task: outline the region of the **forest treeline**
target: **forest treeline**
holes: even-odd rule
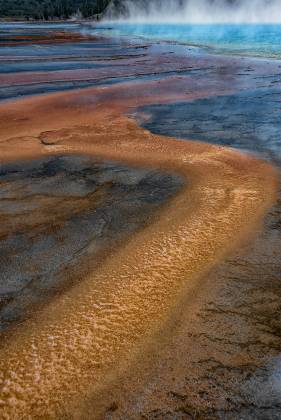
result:
[[[166,0],[0,0],[0,19],[14,19],[12,18],[21,19],[49,20],[54,19],[67,19],[75,15],[86,18],[103,13],[109,4],[111,4],[109,12],[114,16],[119,15],[125,16],[128,12],[127,7],[130,2],[145,11],[152,2],[157,6],[157,4],[161,5]],[[217,0],[224,4],[234,4],[240,0]],[[175,0],[175,7],[181,8],[181,6],[186,0]],[[216,0],[208,0],[211,4]]]
[[[75,15],[76,15],[86,18],[102,13],[107,6],[110,0],[0,0],[0,19],[10,18],[42,20],[59,19],[67,19]]]

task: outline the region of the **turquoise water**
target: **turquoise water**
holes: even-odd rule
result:
[[[96,32],[103,33],[108,36],[122,36],[139,37],[156,40],[173,41],[177,42],[205,48],[210,48],[223,53],[229,52],[236,54],[281,58],[281,24],[268,24],[264,25],[258,24],[155,24],[125,23],[116,23],[109,22],[98,25]]]

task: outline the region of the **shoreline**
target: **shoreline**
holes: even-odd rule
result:
[[[90,275],[84,281],[53,301],[36,317],[15,330],[1,350],[1,369],[5,385],[5,397],[2,411],[7,418],[31,415],[54,417],[69,414],[98,389],[114,372],[117,360],[125,360],[143,347],[159,329],[165,325],[180,297],[189,294],[211,267],[222,260],[259,226],[265,214],[276,200],[277,176],[274,168],[267,163],[223,147],[183,141],[154,135],[142,129],[131,119],[124,115],[130,107],[129,99],[120,97],[114,102],[111,95],[117,90],[113,87],[105,89],[91,89],[73,93],[56,94],[49,97],[28,99],[12,104],[0,105],[0,114],[4,123],[1,127],[3,140],[8,140],[8,149],[1,140],[2,160],[10,160],[57,153],[85,154],[133,165],[151,167],[174,172],[187,177],[187,186],[161,210],[159,220],[131,237],[122,250],[116,250],[103,266],[94,273],[95,286]],[[88,102],[95,91],[105,98],[97,108]],[[26,150],[14,152],[17,143],[23,145],[25,137],[27,144]],[[139,96],[138,106],[155,99]],[[12,115],[17,124],[14,128],[5,115]],[[50,145],[45,146],[37,140],[43,135]],[[26,103],[29,103],[29,119],[24,119]],[[15,132],[20,132],[22,137],[13,138]]]
[[[265,51],[261,52],[249,49],[248,51],[238,51],[235,49],[228,49],[225,47],[218,46],[220,45],[199,43],[192,41],[181,41],[177,39],[167,39],[134,34],[127,34],[126,33],[118,35],[122,38],[130,43],[133,40],[141,42],[142,41],[151,44],[159,44],[185,47],[190,50],[194,50],[195,54],[207,55],[227,58],[231,59],[236,58],[243,60],[246,59],[249,61],[270,61],[274,62],[281,61],[281,52],[277,53],[272,52],[270,55],[265,55]],[[104,30],[98,26],[94,26],[94,24],[103,25],[134,24],[139,24],[142,22],[138,22],[107,20],[98,19],[93,16],[93,17],[87,19],[73,20],[65,20],[61,19],[55,20],[0,20],[0,24],[13,24],[47,25],[81,25],[82,30],[84,24],[85,26],[84,30],[90,23],[92,25],[93,29]],[[106,41],[114,39],[114,36],[101,34],[98,32],[94,34],[88,33],[83,34],[83,31],[78,30],[72,34],[76,35],[80,34],[82,41],[83,35],[85,40],[89,39],[102,38]],[[217,23],[213,23],[213,25],[225,27],[226,26],[241,26],[240,23],[231,24]],[[243,23],[242,25],[253,27],[261,24],[255,24]],[[187,24],[187,26],[193,25],[197,26],[201,24]],[[206,26],[210,26],[210,24],[206,24]],[[266,25],[271,26],[271,24]],[[71,42],[71,37],[69,39]],[[79,41],[77,36],[77,41]]]

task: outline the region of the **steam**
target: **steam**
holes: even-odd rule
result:
[[[144,0],[140,1],[136,0],[113,0],[107,10],[105,17],[108,20],[112,20],[141,23],[281,23],[281,0]]]

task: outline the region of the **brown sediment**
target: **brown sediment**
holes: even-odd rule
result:
[[[1,160],[12,160],[30,155],[38,154],[49,152],[41,146],[40,138],[45,131],[52,131],[49,136],[57,136],[56,143],[59,143],[64,133],[70,140],[74,140],[73,127],[80,127],[80,132],[84,132],[84,141],[91,144],[95,139],[98,144],[101,135],[112,135],[117,139],[125,139],[120,128],[116,133],[112,133],[114,121],[125,121],[128,128],[132,121],[121,116],[124,112],[133,111],[137,106],[165,101],[165,103],[183,100],[189,100],[211,96],[216,94],[216,87],[196,86],[196,92],[190,89],[195,86],[193,81],[174,77],[168,77],[163,80],[140,83],[128,83],[120,85],[108,86],[86,89],[82,92],[64,93],[59,93],[35,99],[29,98],[0,106],[0,128]],[[15,157],[13,145],[21,144],[21,150],[17,150]],[[232,88],[223,90],[221,94],[232,92]]]
[[[123,363],[131,361],[135,354],[149,342],[153,333],[163,327],[183,296],[192,298],[192,291],[204,274],[253,231],[275,199],[277,184],[275,170],[266,163],[226,148],[192,142],[185,142],[154,135],[138,127],[135,121],[124,114],[134,106],[148,103],[179,99],[188,93],[176,94],[167,81],[155,89],[141,84],[94,89],[72,94],[58,94],[43,98],[29,99],[0,106],[1,135],[0,150],[3,161],[56,153],[83,153],[142,166],[151,166],[180,173],[187,178],[187,186],[160,211],[158,221],[132,237],[124,247],[109,257],[105,264],[79,284],[49,304],[41,313],[18,328],[4,341],[0,352],[2,389],[0,402],[3,418],[51,418],[72,417],[82,401],[93,395],[97,395]],[[91,419],[99,413],[93,412]]]
[[[98,39],[95,37],[74,32],[58,31],[51,31],[45,35],[10,35],[4,36],[4,41],[0,41],[0,47],[7,46],[19,46],[20,41],[20,45],[37,44],[53,44],[69,42],[79,42],[89,40],[93,40]]]
[[[279,418],[281,409],[280,404],[280,359],[281,343],[280,328],[281,322],[279,314],[280,310],[280,231],[275,223],[280,221],[280,211],[278,202],[270,211],[262,228],[258,230],[256,237],[244,246],[240,247],[225,260],[212,270],[194,286],[192,293],[182,297],[182,301],[177,303],[177,309],[166,325],[153,339],[148,348],[142,350],[134,359],[133,368],[129,365],[126,370],[122,369],[119,376],[110,382],[98,395],[94,394],[79,408],[74,417],[91,418],[91,412],[99,413],[101,418],[120,419],[152,419],[193,418],[204,419]]]

